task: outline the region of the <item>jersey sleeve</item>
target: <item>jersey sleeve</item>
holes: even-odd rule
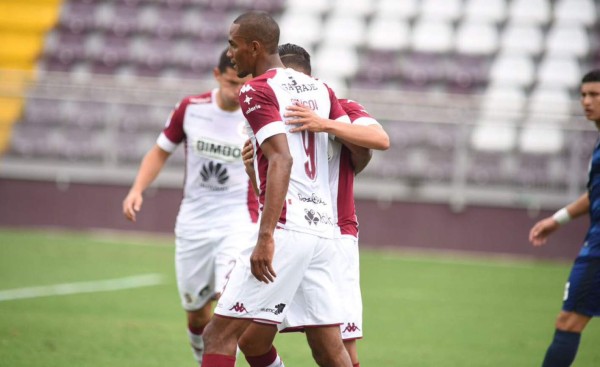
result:
[[[269,137],[286,132],[283,120],[279,110],[279,103],[273,91],[264,80],[254,80],[245,84],[240,93],[239,100],[242,111],[250,126],[259,145],[260,145]]]
[[[158,138],[156,144],[162,149],[168,152],[172,153],[176,148],[185,138],[185,133],[183,127],[183,123],[186,109],[189,103],[188,99],[184,99],[183,101],[179,102],[169,116],[162,132]]]
[[[353,124],[361,125],[365,126],[376,125],[381,125],[378,121],[370,115],[362,105],[355,101],[346,99],[343,99],[339,101],[341,105],[344,110],[348,115]]]
[[[331,106],[330,112],[329,119],[344,122],[350,123],[350,120],[346,113],[340,104],[334,92],[330,87],[326,85],[327,89],[328,89]]]

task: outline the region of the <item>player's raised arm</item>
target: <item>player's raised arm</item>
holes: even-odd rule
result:
[[[146,154],[142,161],[138,172],[134,182],[128,194],[123,202],[123,213],[126,218],[132,222],[136,222],[136,213],[140,211],[143,201],[143,193],[147,188],[156,178],[162,169],[170,154],[170,153],[164,150],[157,145],[154,145]]]
[[[537,222],[531,229],[529,235],[529,241],[535,246],[541,246],[545,244],[549,236],[558,229],[561,225],[565,224],[571,220],[582,216],[588,212],[590,203],[588,193],[586,192],[575,201],[563,208],[559,210],[551,216],[545,218]]]

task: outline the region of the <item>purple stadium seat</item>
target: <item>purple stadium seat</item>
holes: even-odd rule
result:
[[[94,13],[96,9],[96,3],[92,2],[76,1],[73,1],[64,3],[59,19],[59,26],[68,30],[74,33],[83,33],[95,27],[95,20]]]
[[[417,87],[427,87],[435,83],[444,82],[447,74],[447,54],[414,52],[401,55],[400,60],[399,74],[402,80],[403,86],[419,89]]]
[[[55,42],[51,49],[46,49],[45,56],[52,59],[57,60],[64,64],[71,64],[85,58],[85,44],[86,38],[85,34],[79,33],[74,33],[67,30],[57,31]]]
[[[473,93],[481,91],[487,84],[491,62],[490,57],[483,55],[471,55],[457,54],[449,57],[446,81],[448,91],[456,93]]]
[[[394,51],[388,51],[368,50],[362,54],[359,68],[354,78],[358,83],[371,83],[375,86],[380,85],[391,79],[395,79],[398,73],[398,53]]]

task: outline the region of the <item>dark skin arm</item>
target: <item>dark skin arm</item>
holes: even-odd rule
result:
[[[251,265],[251,272],[259,281],[267,283],[273,282],[276,275],[272,265],[275,245],[273,235],[284,205],[290,179],[291,169],[293,160],[290,153],[286,135],[284,134],[279,134],[267,138],[261,145],[261,149],[264,155],[268,160],[269,164],[267,172],[265,194],[265,200],[260,223],[257,243],[253,251],[250,259]]]

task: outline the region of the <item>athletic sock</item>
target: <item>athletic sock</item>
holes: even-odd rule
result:
[[[188,336],[194,357],[198,364],[198,365],[202,365],[202,359],[204,351],[204,345],[202,337],[202,333],[204,329],[203,327],[197,328],[188,325]]]
[[[266,353],[262,355],[258,356],[246,356],[246,359],[250,366],[251,367],[286,367],[277,352],[275,347],[273,345],[270,350]]]
[[[357,364],[353,364],[353,367],[360,367],[360,363],[355,363]]]
[[[235,363],[236,361],[235,357],[227,355],[215,354],[204,354],[203,358],[202,367],[235,367]]]
[[[579,333],[563,331],[556,329],[553,340],[546,353],[542,367],[567,367],[571,365],[575,358],[579,345],[581,334]]]

